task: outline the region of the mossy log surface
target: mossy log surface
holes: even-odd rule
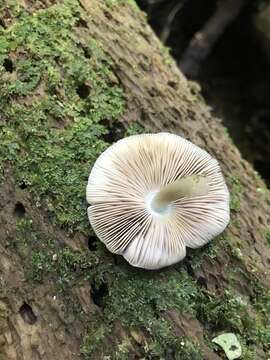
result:
[[[270,260],[269,195],[262,180],[241,156],[218,119],[214,118],[201,97],[197,86],[184,78],[166,50],[154,35],[143,15],[132,1],[110,0],[70,0],[56,1],[6,0],[0,4],[0,260],[0,360],[69,359],[225,359],[224,352],[211,342],[214,336],[227,332],[234,332],[241,343],[244,360],[268,359],[270,345],[269,310]],[[89,225],[86,213],[85,188],[89,172],[97,156],[113,142],[121,137],[145,131],[170,131],[183,136],[210,152],[220,163],[231,193],[231,223],[223,234],[201,249],[189,251],[185,260],[175,266],[158,271],[148,271],[132,268],[120,257],[110,254],[95,237]]]

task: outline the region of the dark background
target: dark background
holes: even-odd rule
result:
[[[224,126],[228,129],[228,133],[241,152],[244,158],[251,162],[260,175],[264,178],[269,186],[270,182],[270,58],[270,30],[268,42],[269,52],[268,54],[263,37],[256,24],[258,20],[258,13],[263,10],[267,3],[246,1],[239,14],[227,27],[211,50],[210,55],[202,62],[197,76],[186,76],[190,79],[196,81],[200,84],[203,95],[215,114],[223,119]],[[216,7],[216,0],[136,0],[140,7],[147,13],[148,20],[159,37],[167,30],[168,35],[165,45],[169,47],[171,53],[177,61],[180,61],[194,34],[202,28],[209,20],[215,11]],[[177,8],[179,9],[169,27],[167,23],[169,14]]]

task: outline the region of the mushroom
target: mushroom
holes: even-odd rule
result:
[[[201,247],[223,231],[229,221],[229,193],[217,161],[205,151],[182,137],[169,133],[133,135],[118,141],[101,154],[95,163],[89,177],[86,191],[87,195],[89,220],[96,234],[111,252],[122,255],[131,265],[147,269],[158,269],[178,262],[186,256],[186,247],[194,248]]]

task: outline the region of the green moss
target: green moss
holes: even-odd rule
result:
[[[124,340],[122,343],[117,346],[117,348],[116,352],[114,356],[115,360],[129,360],[130,358],[130,352],[129,348],[130,346],[130,342],[128,340]]]
[[[10,310],[5,303],[0,301],[0,325],[3,321],[7,320],[10,315]]]
[[[259,187],[256,189],[259,195],[260,194],[262,197],[264,202],[265,201],[269,206],[270,204],[270,193],[269,189],[265,186],[263,187]]]
[[[238,211],[240,210],[241,204],[241,196],[242,196],[244,192],[244,188],[240,180],[235,176],[231,176],[229,180],[230,186],[230,209],[237,212]]]
[[[16,0],[6,0],[5,2],[1,2],[0,5],[0,15],[1,13],[3,14],[7,13],[13,16],[14,17],[19,17],[26,13],[26,11],[24,7],[22,6],[20,1]],[[0,28],[1,30],[1,26]]]
[[[85,186],[90,169],[98,155],[108,146],[104,138],[108,130],[102,125],[102,121],[109,119],[115,120],[123,113],[124,105],[122,90],[113,84],[115,77],[110,68],[110,60],[103,52],[101,46],[92,39],[82,39],[71,30],[83,15],[76,1],[69,0],[41,11],[32,16],[26,15],[12,27],[12,31],[2,31],[0,42],[6,45],[1,49],[0,64],[12,52],[17,54],[13,65],[16,73],[10,75],[1,66],[1,111],[8,122],[0,125],[0,141],[2,145],[0,153],[0,169],[2,173],[7,160],[16,168],[16,179],[18,184],[26,184],[28,190],[32,192],[37,206],[45,206],[58,224],[64,226],[71,232],[75,230],[83,231],[89,228],[85,212]],[[33,96],[31,103],[26,99],[29,95]]]
[[[173,59],[170,54],[171,49],[170,48],[163,45],[161,45],[160,49],[162,56],[163,63],[166,65],[171,66],[173,62]]]
[[[183,339],[180,343],[181,347],[178,350],[175,355],[176,355],[175,358],[179,360],[191,360],[189,359],[198,360],[203,360],[203,358],[199,345],[193,343],[187,339]]]
[[[98,320],[93,321],[92,319],[91,326],[87,333],[84,337],[82,346],[81,347],[81,353],[85,359],[89,360],[92,358],[92,354],[102,346],[102,341],[104,340],[105,336],[109,334],[110,330],[110,326],[105,325],[98,322]]]
[[[110,283],[110,291],[104,300],[103,305],[103,312],[102,323],[112,324],[116,320],[120,319],[125,327],[132,329],[138,329],[143,328],[148,332],[152,339],[146,354],[163,357],[169,347],[176,354],[182,354],[187,353],[189,348],[191,353],[191,344],[188,346],[183,346],[183,340],[174,336],[170,323],[161,315],[165,311],[171,309],[177,310],[181,312],[194,313],[196,300],[198,296],[198,290],[194,281],[189,277],[184,269],[179,269],[179,272],[175,273],[170,270],[165,270],[163,275],[141,271],[125,266],[111,268],[109,272],[113,283]],[[91,356],[92,346],[86,356]],[[98,345],[92,345],[96,348]]]
[[[234,143],[229,131],[229,129],[225,127],[223,127],[225,135],[229,143],[233,145]]]
[[[5,298],[8,294],[10,289],[9,286],[6,281],[2,275],[0,275],[0,299]]]
[[[228,245],[229,241],[228,236],[225,234],[221,234],[214,239],[205,246],[202,248],[195,249],[191,249],[187,250],[190,251],[191,255],[191,259],[190,261],[192,268],[196,269],[200,267],[205,259],[209,259],[211,260],[215,259],[220,249],[226,249]]]
[[[201,302],[197,302],[197,315],[201,322],[209,324],[207,325],[222,331],[231,331],[241,335],[242,340],[246,343],[246,351],[252,353],[254,350],[254,345],[263,346],[265,351],[269,350],[270,343],[269,342],[269,324],[267,324],[267,317],[265,311],[269,310],[266,304],[269,300],[269,294],[267,295],[267,299],[263,300],[259,309],[259,305],[250,304],[249,299],[236,294],[229,290],[226,289],[223,296],[217,296],[214,294],[209,292],[204,294]],[[253,306],[257,309],[256,316],[254,314]],[[263,292],[261,294],[262,297]]]
[[[35,233],[35,241],[38,243],[30,253],[30,255],[27,259],[25,265],[26,274],[28,281],[41,283],[48,277],[54,279],[53,283],[59,291],[64,292],[68,290],[75,282],[82,281],[94,277],[95,273],[94,267],[98,265],[98,260],[96,256],[87,252],[83,252],[73,250],[65,246],[66,247],[59,248],[57,241],[42,234]]]
[[[71,250],[66,247],[59,249],[54,241],[45,238],[37,233],[32,237],[35,242],[39,244],[40,250],[34,250],[28,260],[28,274],[30,279],[35,282],[41,282],[49,277],[56,286],[58,290],[64,292],[74,284],[87,279],[91,281],[92,287],[97,288],[109,281],[109,293],[105,293],[103,298],[99,299],[103,310],[100,318],[92,320],[89,324],[89,330],[84,339],[81,351],[86,359],[91,359],[94,353],[102,348],[104,356],[112,356],[112,359],[125,356],[128,349],[120,344],[113,348],[104,346],[105,339],[113,330],[113,324],[120,319],[124,327],[135,330],[144,329],[150,336],[148,343],[144,350],[146,356],[159,358],[166,357],[166,350],[170,349],[177,359],[186,359],[192,354],[192,358],[201,359],[199,345],[188,343],[187,339],[175,337],[173,329],[163,315],[168,310],[175,310],[180,313],[190,313],[209,329],[217,328],[222,331],[232,331],[240,335],[246,346],[247,355],[255,350],[252,344],[262,344],[266,350],[269,339],[269,329],[266,323],[267,315],[269,311],[270,298],[263,288],[258,285],[255,287],[257,295],[252,304],[245,298],[226,290],[223,296],[198,288],[197,284],[188,274],[184,264],[180,264],[173,269],[166,269],[161,272],[148,272],[130,267],[126,264],[114,265],[108,260],[98,264],[98,258],[105,255],[102,248],[98,254],[86,254]],[[28,221],[18,224],[23,233],[32,224]],[[256,318],[252,316],[251,308],[256,309]],[[32,226],[31,232],[35,231]]]
[[[126,325],[138,327],[139,326],[149,327],[151,330],[151,324],[156,314],[167,309],[178,309],[182,312],[194,313],[194,300],[196,299],[198,290],[194,281],[192,281],[184,270],[180,270],[178,274],[173,274],[169,271],[165,272],[163,278],[152,273],[138,272],[131,272],[126,269],[119,268],[118,272],[114,274],[115,278],[114,282],[111,286],[110,294],[107,300],[105,313],[109,320],[114,320],[121,317]]]
[[[144,127],[138,123],[137,122],[133,122],[135,123],[130,124],[126,130],[125,136],[130,136],[144,133],[146,132]]]
[[[227,328],[231,328],[235,330],[242,331],[243,329],[243,320],[242,315],[248,316],[244,314],[244,310],[246,310],[245,303],[240,297],[234,296],[230,292],[226,290],[224,296],[216,298],[214,294],[209,293],[205,298],[207,301],[199,305],[198,309],[200,318],[204,322],[208,322],[215,326],[219,325],[219,327]]]
[[[263,233],[265,238],[266,243],[269,247],[270,245],[270,229],[269,227],[265,229],[264,229]]]
[[[110,8],[113,8],[117,6],[124,6],[128,5],[132,6],[133,9],[138,10],[138,6],[136,2],[133,0],[105,0],[105,4]]]
[[[162,348],[160,343],[156,342],[152,342],[147,345],[146,350],[146,354],[150,359],[154,358],[155,359],[164,359],[172,357],[177,360],[191,360],[189,359],[198,360],[203,360],[202,352],[198,344],[195,344],[185,338],[178,338],[176,342],[172,337],[171,344],[168,344],[168,347],[165,352]],[[174,346],[172,348],[170,347],[173,342]]]

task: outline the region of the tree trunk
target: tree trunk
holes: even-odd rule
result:
[[[184,78],[166,50],[151,31],[144,16],[132,1],[110,0],[69,0],[57,1],[8,0],[0,6],[0,93],[0,171],[1,186],[0,191],[0,316],[0,359],[11,360],[50,359],[225,359],[225,354],[211,340],[221,333],[234,332],[242,344],[242,359],[266,359],[269,349],[269,265],[270,261],[269,196],[264,184],[249,164],[242,158],[219,120],[213,117],[200,95],[198,88]],[[169,131],[185,137],[214,155],[220,163],[231,193],[231,222],[225,233],[201,249],[188,251],[186,259],[177,265],[158,271],[145,271],[132,268],[120,257],[110,254],[93,234],[86,215],[85,188],[89,171],[97,156],[112,142],[123,136],[142,131]]]

